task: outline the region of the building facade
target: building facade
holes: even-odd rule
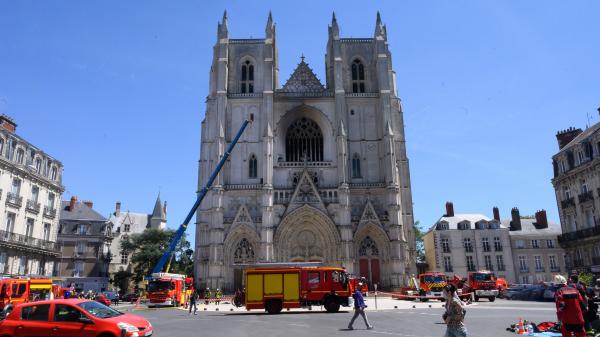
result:
[[[51,276],[54,272],[60,252],[56,242],[58,226],[58,204],[64,189],[62,182],[63,164],[16,134],[16,122],[3,114],[0,118],[0,275],[38,275]]]
[[[567,268],[569,272],[600,272],[600,122],[584,130],[571,128],[557,133],[559,152],[553,156],[554,177],[552,183],[555,191],[561,226],[563,234],[558,237],[560,246],[565,250]]]
[[[108,274],[109,263],[111,258],[109,250],[112,239],[112,225],[108,220],[93,209],[93,203],[89,201],[78,202],[77,197],[73,196],[69,201],[61,201],[59,231],[57,236],[61,249],[59,276],[64,277],[67,284],[73,284],[77,291],[101,291],[108,290],[109,281]]]
[[[131,235],[141,233],[148,228],[165,229],[167,221],[167,202],[162,203],[159,195],[156,200],[152,214],[144,213],[138,213],[127,211],[121,211],[121,201],[116,201],[115,210],[109,218],[109,222],[113,225],[112,238],[110,249],[111,258],[110,261],[109,272],[111,275],[119,271],[124,271],[133,272],[133,267],[131,260],[132,252],[126,252],[121,249],[121,241]]]
[[[259,262],[283,262],[320,261],[327,265],[344,266],[352,273],[361,275],[385,288],[397,288],[408,282],[408,275],[415,272],[415,246],[409,166],[406,154],[403,116],[396,88],[386,30],[378,14],[374,35],[368,38],[342,38],[335,14],[328,31],[325,85],[320,82],[303,58],[283,87],[279,87],[279,66],[275,26],[269,14],[264,39],[230,39],[226,14],[220,22],[210,74],[210,85],[205,116],[202,124],[198,187],[203,186],[238,129],[246,118],[252,120],[197,213],[195,274],[201,286],[219,287],[231,290],[242,287],[242,269],[236,265]]]
[[[424,242],[427,266],[429,271],[438,271],[445,272],[447,276],[457,275],[465,278],[469,272],[484,270],[492,271],[499,277],[505,278],[509,282],[516,282],[514,270],[509,229],[501,223],[498,207],[493,208],[494,217],[491,219],[481,214],[455,214],[453,203],[449,201],[446,205],[446,214],[439,219],[424,235]]]
[[[529,284],[541,282],[553,282],[553,275],[560,274],[566,275],[564,255],[564,250],[558,245],[557,238],[561,233],[561,229],[559,224],[548,222],[545,210],[537,211],[534,219],[528,218],[521,218],[518,208],[513,208],[511,212],[511,220],[503,220],[502,224],[510,229],[509,233],[511,242],[511,247],[516,278],[517,283]]]

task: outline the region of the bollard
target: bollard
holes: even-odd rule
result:
[[[287,311],[290,311],[290,308],[288,306]]]
[[[233,308],[230,308],[230,311],[233,311]]]
[[[394,309],[398,309],[398,307],[396,306],[394,306]]]
[[[429,308],[433,308],[432,307],[431,303],[430,305],[428,305]]]
[[[205,306],[204,311],[207,311],[207,308]]]
[[[412,308],[416,308],[416,305],[413,305]]]
[[[216,308],[216,311],[219,311],[219,308]]]

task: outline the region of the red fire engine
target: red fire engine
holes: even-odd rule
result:
[[[8,278],[0,279],[0,310],[4,309],[6,305],[10,304],[14,305],[25,302],[39,300],[50,299],[52,297],[52,279],[40,277],[41,278],[20,277],[22,278]]]
[[[240,305],[245,305],[248,310],[255,309],[263,309],[272,314],[278,313],[284,308],[293,308],[308,307],[314,305],[323,305],[328,312],[337,312],[341,306],[349,306],[351,303],[349,299],[354,291],[355,284],[354,279],[350,278],[345,269],[333,267],[279,266],[274,265],[270,267],[258,267],[250,268],[245,271],[246,289],[245,294],[238,294],[234,302]]]
[[[192,291],[192,278],[181,274],[163,273],[156,273],[152,274],[152,280],[149,281],[147,289],[149,301],[148,307],[164,306],[180,306],[185,304],[186,299]]]
[[[475,301],[479,301],[480,298],[488,298],[490,302],[493,302],[498,295],[499,292],[497,288],[496,282],[497,280],[495,275],[493,272],[482,270],[483,271],[473,272],[469,273],[467,281],[464,286],[462,293],[472,293]]]

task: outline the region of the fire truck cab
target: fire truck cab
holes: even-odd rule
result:
[[[472,272],[468,274],[468,278],[465,287],[467,289],[463,289],[463,293],[472,293],[475,301],[479,301],[480,298],[488,298],[490,302],[494,302],[499,293],[496,283],[497,279],[494,273],[486,270],[481,270],[483,271]]]
[[[191,290],[192,286],[192,279],[181,274],[163,273],[152,273],[152,280],[149,281],[147,289],[149,301],[148,307],[165,306],[179,306],[184,305],[188,294]]]
[[[0,279],[0,310],[2,310],[9,304],[15,305],[18,304],[31,301],[43,300],[52,298],[52,279],[40,277],[41,278],[20,277],[22,278],[6,278]]]
[[[447,278],[444,272],[427,272],[425,273],[419,274],[419,296],[423,296],[430,297],[444,301],[443,291],[447,284]]]
[[[277,314],[284,308],[292,308],[309,307],[313,305],[323,305],[328,312],[337,312],[341,306],[351,306],[350,298],[354,289],[354,284],[344,268],[326,267],[258,267],[247,269],[245,273],[246,282],[245,305],[248,310],[255,309],[264,309],[271,314]]]

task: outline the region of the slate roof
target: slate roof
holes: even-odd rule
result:
[[[93,209],[89,207],[81,202],[76,202],[74,211],[69,209],[70,201],[61,201],[60,220],[77,220],[100,221],[106,221],[107,219]]]
[[[580,144],[586,140],[600,129],[600,122],[599,122],[583,131],[583,132],[576,137],[570,142],[561,149],[558,153],[559,154],[564,152],[571,148],[575,147],[576,145]]]
[[[154,208],[152,213],[151,216],[152,219],[159,219],[164,220],[166,219],[166,215],[160,198],[160,194],[159,194],[156,200]]]
[[[487,222],[495,221],[482,214],[474,213],[463,213],[461,214],[456,214],[452,217],[443,216],[431,226],[428,232],[436,229],[437,224],[441,222],[448,222],[448,230],[458,230],[458,224],[466,221],[470,222],[472,230],[475,230],[475,224],[478,222],[483,220]],[[506,229],[507,227],[501,223],[499,227],[501,229]]]
[[[121,212],[119,216],[117,216],[114,214],[111,215],[110,220],[114,225],[113,232],[120,232],[122,224],[127,224],[132,225],[132,232],[139,230],[143,231],[143,229],[149,227],[150,221],[150,216],[145,213],[136,213],[127,211],[125,212]]]
[[[307,63],[304,62],[304,56],[293,73],[280,91],[285,92],[308,93],[322,92],[326,90],[319,80]]]
[[[518,231],[510,231],[510,235],[545,235],[558,235],[562,234],[562,230],[559,224],[548,222],[548,228],[538,229],[534,226],[535,219],[525,219],[521,218],[521,225],[522,229]],[[509,228],[511,220],[502,220],[501,224]]]

